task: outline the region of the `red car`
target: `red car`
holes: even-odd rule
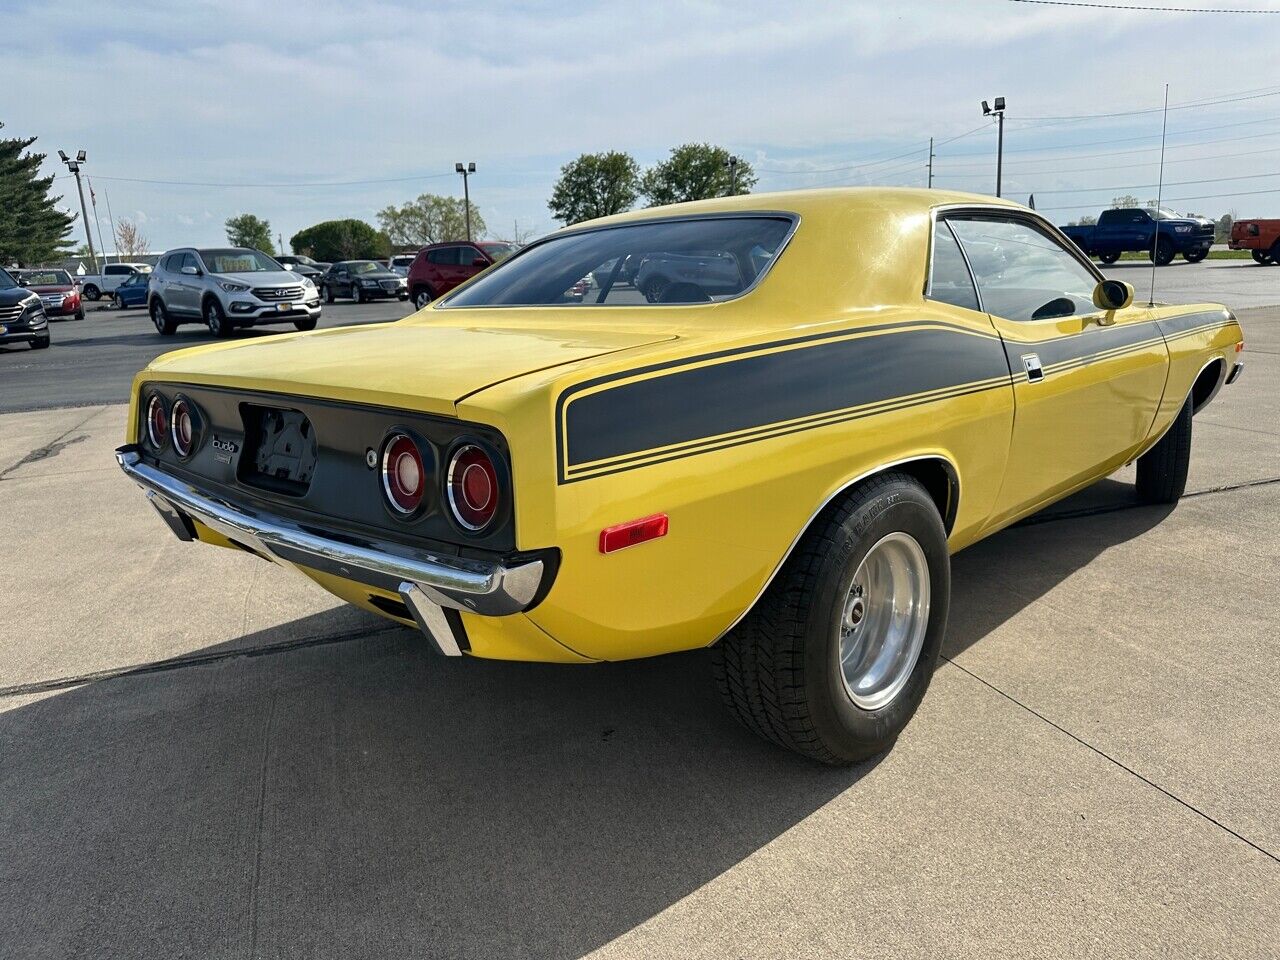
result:
[[[73,317],[78,320],[84,319],[85,313],[79,288],[65,269],[28,269],[15,272],[15,278],[20,284],[36,293],[40,296],[46,316],[51,319]]]
[[[1233,223],[1228,245],[1231,250],[1250,250],[1253,258],[1259,264],[1280,264],[1280,219],[1253,219],[1249,220],[1238,220]]]
[[[416,307],[420,309],[492,264],[514,253],[518,248],[517,244],[501,241],[465,241],[433,244],[420,249],[408,271],[408,285],[410,296]]]

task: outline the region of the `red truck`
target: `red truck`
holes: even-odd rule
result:
[[[1236,221],[1233,223],[1228,245],[1231,250],[1250,250],[1254,261],[1260,265],[1271,264],[1280,265],[1280,219],[1252,219]]]

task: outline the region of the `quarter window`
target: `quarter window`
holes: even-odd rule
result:
[[[961,216],[946,219],[966,254],[986,311],[1007,320],[1028,321],[1068,317],[1090,313],[1096,309],[1092,301],[1096,278],[1076,257],[1039,226],[1028,220],[990,216]]]
[[[938,220],[935,224],[933,234],[933,247],[928,295],[931,299],[973,310],[980,310],[973,280],[958,243],[945,220]]]
[[[454,247],[450,247],[429,251],[427,257],[428,261],[434,264],[441,265],[458,265],[458,248]]]

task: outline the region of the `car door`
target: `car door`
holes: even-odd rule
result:
[[[1165,385],[1169,355],[1151,309],[1136,305],[1104,312],[1093,305],[1092,293],[1102,276],[1037,216],[1015,212],[950,212],[945,219],[960,242],[974,277],[982,307],[1003,339],[1014,386],[1015,415],[1007,468],[990,525],[1000,526],[1122,466],[1146,439]]]
[[[474,245],[458,246],[458,271],[457,278],[453,285],[458,285],[481,271],[491,264],[486,254]]]
[[[455,287],[465,278],[460,263],[461,248],[457,245],[440,249],[434,252],[435,256],[434,262],[437,266],[441,279],[441,289],[437,291],[437,296],[444,294]]]
[[[200,291],[199,278],[202,268],[194,252],[185,252],[179,261],[173,284],[174,296],[169,305],[181,313],[198,315],[200,311]]]

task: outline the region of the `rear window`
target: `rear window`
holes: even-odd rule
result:
[[[72,281],[68,273],[62,270],[50,270],[48,271],[28,271],[21,274],[24,283],[30,286],[71,285]]]
[[[783,216],[755,215],[640,222],[563,234],[534,245],[503,262],[445,301],[443,307],[594,305],[694,304],[723,301],[743,294],[766,272],[792,231],[794,220]]]

